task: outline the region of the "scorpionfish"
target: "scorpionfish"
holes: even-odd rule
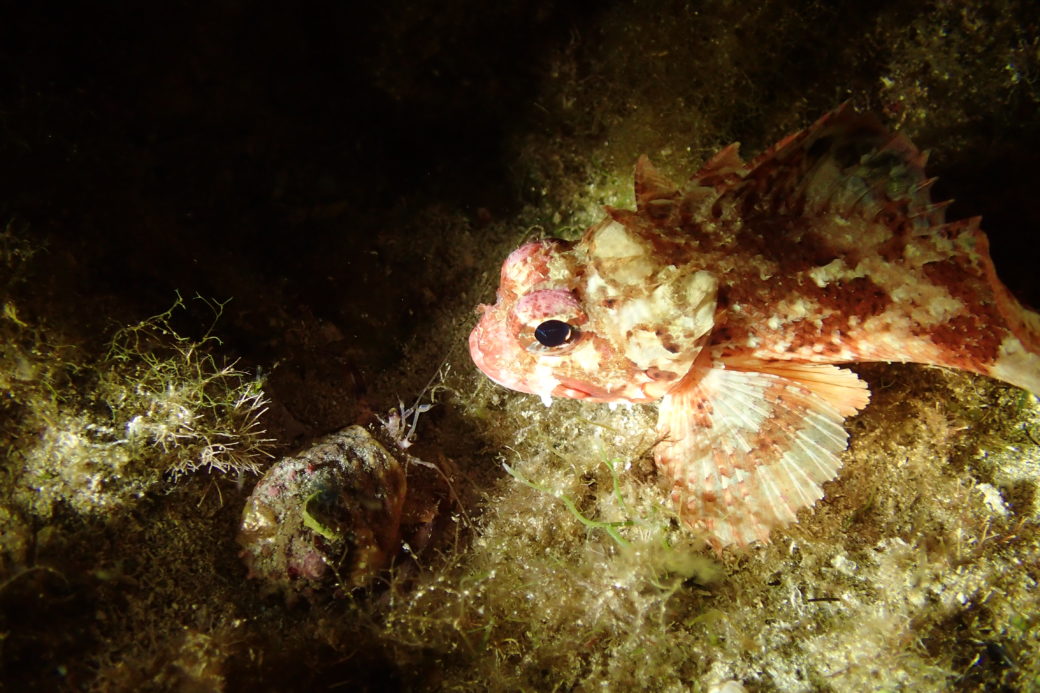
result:
[[[479,307],[483,314],[468,340],[473,361],[492,381],[521,392],[599,402],[660,403],[654,458],[682,521],[718,549],[768,541],[770,531],[796,521],[796,513],[823,498],[822,484],[837,477],[847,439],[844,420],[868,404],[868,387],[855,373],[834,364],[870,361],[922,363],[973,371],[1040,394],[1040,314],[1022,307],[998,279],[977,217],[946,223],[943,204],[931,203],[924,155],[909,140],[845,105],[779,142],[748,164],[739,157],[737,143],[720,150],[682,187],[666,180],[643,155],[635,166],[636,211],[606,208],[606,217],[573,242],[550,239],[524,244],[504,260],[495,304]]]

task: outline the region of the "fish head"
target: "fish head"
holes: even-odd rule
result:
[[[642,228],[637,216],[626,219],[618,214],[589,229],[579,241],[543,240],[526,244],[511,253],[502,266],[496,304],[480,306],[482,314],[468,341],[474,363],[492,380],[511,389],[539,395],[546,401],[552,396],[599,402],[648,402],[663,396],[681,380],[702,350],[714,324],[718,281],[711,272],[679,262],[674,248],[663,248],[653,231]]]

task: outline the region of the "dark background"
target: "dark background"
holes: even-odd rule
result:
[[[401,307],[423,304],[411,258],[395,257],[387,245],[416,242],[416,230],[400,220],[431,203],[472,215],[475,225],[515,213],[530,192],[516,163],[525,132],[574,129],[570,122],[555,123],[538,102],[563,50],[579,41],[595,44],[600,3],[395,3],[360,8],[344,3],[279,4],[227,2],[168,5],[71,4],[58,9],[27,3],[7,7],[0,29],[0,191],[0,218],[24,225],[72,257],[51,300],[79,313],[77,300],[61,300],[69,292],[131,315],[152,314],[178,292],[236,301],[231,347],[258,362],[272,359],[271,351],[257,351],[270,327],[258,314],[303,311],[344,324],[375,313],[362,327],[400,339],[410,332],[397,318]],[[1030,265],[1037,206],[1017,203],[1036,187],[1036,102],[1012,91],[1006,104],[977,103],[970,129],[944,132],[941,112],[925,128],[924,148],[938,148],[931,172],[941,174],[935,198],[955,197],[951,218],[983,213],[998,266],[1011,288],[1035,304],[1038,286]],[[810,3],[791,12],[802,19],[803,40],[790,43],[776,60],[790,68],[751,76],[759,109],[835,85],[868,83],[885,63],[884,46],[856,44],[874,23],[914,18],[895,7],[844,3],[827,12]],[[634,8],[683,21],[696,21],[697,3],[645,3]],[[746,141],[762,116],[737,110],[728,126]],[[607,69],[578,53],[573,81],[596,80]],[[876,94],[861,97],[867,107],[891,106]],[[647,38],[636,36],[623,49],[637,53]],[[708,76],[704,91],[734,87],[712,84]],[[743,51],[756,50],[752,36]]]

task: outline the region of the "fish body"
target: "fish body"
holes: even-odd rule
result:
[[[813,505],[823,495],[821,484],[836,477],[848,438],[842,423],[870,400],[866,384],[840,364],[870,361],[922,363],[969,370],[1040,393],[1040,315],[1021,306],[997,278],[978,218],[946,223],[943,204],[932,204],[922,154],[906,139],[844,105],[745,164],[732,144],[711,159],[682,187],[669,182],[642,156],[635,168],[636,211],[607,208],[606,218],[574,242],[544,240],[520,246],[503,263],[496,304],[485,306],[468,343],[476,365],[495,382],[521,392],[599,402],[661,402],[654,458],[683,520],[717,548],[768,540],[771,530],[795,521],[797,510]]]

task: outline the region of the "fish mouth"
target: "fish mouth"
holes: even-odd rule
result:
[[[592,389],[585,384],[565,384],[561,383],[554,388],[551,394],[554,396],[580,400],[601,401],[607,401],[601,399],[599,394],[588,391]]]
[[[637,384],[626,384],[621,388],[610,390],[588,382],[565,377],[558,378],[559,383],[551,393],[555,396],[602,403],[621,402],[641,403],[651,401],[657,398],[647,396]]]

